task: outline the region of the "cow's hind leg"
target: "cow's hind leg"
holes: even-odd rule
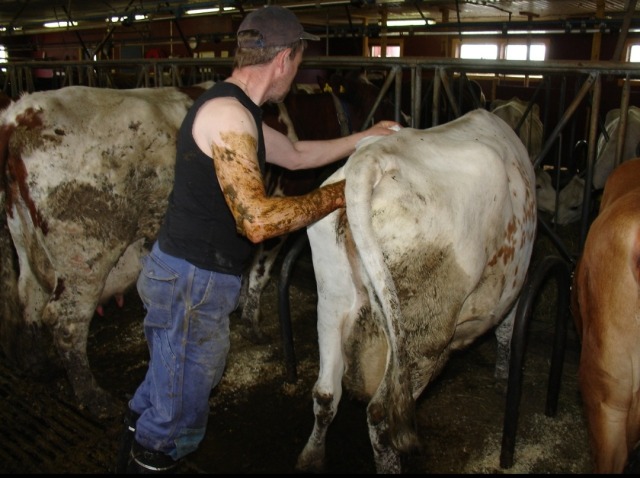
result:
[[[250,269],[247,274],[243,286],[241,302],[241,323],[242,325],[241,334],[252,342],[259,344],[266,343],[269,339],[263,330],[260,323],[261,313],[260,311],[262,294],[271,277],[273,267],[280,251],[286,240],[286,236],[269,240],[262,243],[257,247]]]
[[[401,455],[391,444],[389,424],[387,419],[379,417],[378,414],[380,407],[373,406],[371,402],[367,409],[367,418],[370,441],[372,445],[377,474],[399,474],[402,472]]]
[[[509,367],[511,351],[511,342],[518,302],[517,300],[506,317],[495,329],[495,334],[497,342],[496,361],[494,373],[495,378],[506,384],[509,373]]]
[[[81,310],[77,303],[71,304],[62,298],[57,301],[50,301],[44,309],[43,318],[45,323],[52,324],[53,340],[72,387],[80,408],[86,409],[94,416],[98,418],[114,417],[121,412],[122,406],[111,395],[100,387],[91,371],[87,353],[87,345],[89,328],[94,308],[89,306],[86,310]]]
[[[402,453],[411,453],[420,450],[420,444],[417,434],[415,416],[415,403],[410,393],[410,378],[405,365],[387,365],[387,369],[378,389],[367,406],[367,419],[370,439],[372,446],[377,474],[398,474],[402,472],[401,459]]]
[[[303,450],[298,457],[296,469],[302,472],[320,473],[324,471],[325,463],[325,446],[327,431],[334,418],[337,411],[342,392],[341,382],[344,370],[344,364],[341,346],[340,327],[334,327],[319,331],[320,341],[320,373],[313,390],[313,407],[315,418],[314,426],[310,436]]]

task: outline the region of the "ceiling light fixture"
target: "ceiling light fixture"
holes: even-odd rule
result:
[[[76,26],[79,24],[76,22],[59,21],[57,22],[49,22],[44,24],[45,29],[46,28],[62,28],[70,26]]]
[[[437,22],[432,19],[414,19],[412,20],[388,20],[386,24],[389,27],[396,27],[417,26],[433,25]]]
[[[185,14],[190,15],[195,15],[212,13],[216,13],[220,11],[219,7],[214,7],[212,8],[193,9],[187,10],[186,9]],[[223,7],[223,11],[229,11],[234,10],[234,7]]]

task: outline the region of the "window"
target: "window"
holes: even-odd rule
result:
[[[631,62],[640,62],[640,43],[636,43],[638,44],[631,44],[628,49],[628,61]]]
[[[544,61],[546,57],[547,46],[546,42],[542,42],[528,43],[524,41],[517,41],[501,39],[494,40],[472,41],[466,40],[463,42],[454,39],[455,56],[462,59],[485,60],[507,60]],[[513,79],[524,79],[526,83],[530,79],[541,79],[542,75],[523,75],[519,74],[497,75],[489,73],[474,73],[473,76],[488,77],[500,76]]]
[[[456,57],[464,59],[495,59],[518,60],[545,61],[546,56],[546,43],[530,43],[532,44],[507,42],[503,40],[496,40],[488,42],[468,42],[462,43],[457,40]]]
[[[543,44],[533,44],[529,45],[523,44],[509,44],[505,46],[505,59],[510,60],[520,60],[543,61],[545,60],[546,46]]]
[[[498,59],[498,48],[496,44],[461,44],[460,47],[459,57],[465,59]]]
[[[394,46],[386,46],[386,53],[385,57],[401,57],[400,50],[400,46],[392,45]],[[379,44],[374,46],[371,46],[370,51],[370,57],[382,57],[382,48]]]
[[[0,45],[0,63],[7,63],[8,61],[8,53],[5,46],[4,45]],[[6,68],[1,68],[0,70],[4,73],[6,73]]]
[[[387,40],[386,44],[385,55],[386,58],[390,58],[394,57],[398,58],[402,56],[403,50],[403,44],[402,40]],[[375,40],[369,39],[368,41],[369,57],[382,57],[382,42],[379,40]]]

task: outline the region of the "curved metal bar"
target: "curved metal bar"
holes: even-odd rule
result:
[[[292,269],[300,254],[308,243],[306,232],[298,237],[292,245],[284,258],[278,282],[278,304],[282,343],[285,366],[285,380],[289,383],[295,383],[297,380],[297,363],[295,354],[290,309],[289,293],[291,274]]]
[[[555,274],[558,290],[558,306],[556,322],[556,327],[547,401],[547,415],[550,410],[555,415],[555,406],[557,401],[564,353],[566,334],[566,321],[568,314],[570,274],[567,262],[556,256],[546,256],[536,267],[533,273],[529,276],[521,293],[518,303],[511,342],[511,353],[504,421],[500,464],[501,468],[511,468],[513,464],[513,459],[518,421],[519,404],[522,390],[523,366],[527,332],[532,308],[536,297],[540,289],[550,275]]]

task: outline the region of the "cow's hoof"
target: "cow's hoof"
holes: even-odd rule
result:
[[[324,459],[317,457],[311,457],[303,453],[299,458],[295,468],[298,473],[305,473],[322,474],[325,472]]]
[[[297,472],[304,473],[313,473],[318,474],[325,473],[325,450],[324,439],[318,441],[318,440],[311,437],[299,455],[297,461],[295,468]]]

